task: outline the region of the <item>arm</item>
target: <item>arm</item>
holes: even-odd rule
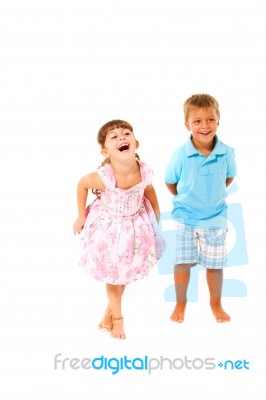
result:
[[[234,178],[235,177],[230,177],[232,178],[227,178],[226,181],[226,188],[233,182]]]
[[[78,217],[74,224],[73,228],[74,234],[79,233],[80,233],[83,228],[86,218],[86,203],[89,189],[102,189],[102,191],[105,187],[98,173],[94,172],[87,175],[81,178],[78,184],[77,191],[78,216]]]
[[[151,185],[149,185],[145,188],[144,195],[150,202],[156,217],[158,224],[160,220],[160,212],[159,205],[156,193],[154,187]]]
[[[177,190],[177,183],[175,184],[171,184],[166,182],[166,185],[169,190],[171,193],[171,194],[176,195],[178,193]]]

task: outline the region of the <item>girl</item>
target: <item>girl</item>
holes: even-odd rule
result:
[[[108,122],[100,128],[97,139],[101,147],[101,153],[106,158],[98,170],[83,177],[79,182],[77,191],[78,209],[78,217],[73,227],[74,233],[81,233],[81,258],[80,265],[95,278],[106,283],[107,296],[109,304],[98,328],[110,330],[112,338],[125,339],[121,304],[121,299],[126,285],[148,275],[152,267],[160,257],[164,249],[165,242],[160,235],[155,232],[154,214],[159,224],[160,212],[156,194],[152,184],[153,173],[150,167],[140,161],[135,151],[140,144],[134,137],[132,125],[119,119]],[[86,205],[88,189],[92,189],[98,196],[88,208],[88,215],[86,219]]]

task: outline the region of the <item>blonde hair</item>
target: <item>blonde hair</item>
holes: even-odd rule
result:
[[[212,96],[207,94],[195,94],[190,97],[185,101],[183,106],[184,112],[185,122],[187,122],[189,115],[190,112],[195,109],[202,108],[213,108],[217,114],[218,118],[220,118],[219,104],[217,100]]]

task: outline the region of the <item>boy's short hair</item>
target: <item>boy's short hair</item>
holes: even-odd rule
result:
[[[183,105],[184,110],[185,122],[187,122],[190,111],[191,111],[198,108],[214,108],[216,112],[219,119],[220,117],[219,104],[217,100],[212,96],[207,94],[196,94],[189,97],[184,103],[184,107]]]

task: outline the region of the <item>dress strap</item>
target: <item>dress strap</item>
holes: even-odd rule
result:
[[[106,164],[99,168],[97,171],[101,178],[104,184],[107,189],[111,189],[115,188],[116,180],[115,182],[115,177],[112,169],[108,162]]]
[[[140,161],[139,160],[140,169],[142,180],[144,184],[144,187],[148,186],[152,184],[152,180],[153,180],[154,173],[152,169],[149,165],[144,163]]]

